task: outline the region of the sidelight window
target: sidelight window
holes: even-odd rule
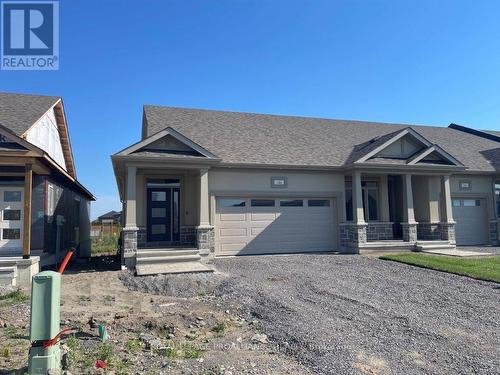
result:
[[[379,220],[379,192],[378,183],[375,181],[361,181],[362,189],[363,209],[365,220],[370,221],[375,221]],[[352,183],[351,181],[346,181],[345,186],[346,212],[346,217],[347,221],[353,221],[353,206]]]

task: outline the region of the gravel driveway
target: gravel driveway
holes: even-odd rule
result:
[[[129,287],[155,293],[188,297],[193,296],[206,296],[207,303],[214,303],[249,319],[258,319],[261,329],[270,339],[276,350],[295,358],[313,372],[319,374],[500,374],[500,285],[364,256],[330,255],[291,255],[287,256],[261,256],[216,259],[215,264],[219,272],[214,274],[168,275],[128,279]]]

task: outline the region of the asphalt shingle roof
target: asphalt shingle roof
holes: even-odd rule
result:
[[[143,139],[169,127],[174,129],[222,159],[223,163],[252,164],[275,164],[280,165],[322,167],[343,166],[355,160],[357,154],[365,154],[366,150],[362,145],[377,137],[374,143],[380,144],[381,140],[389,139],[391,134],[408,127],[412,128],[431,142],[438,145],[472,170],[489,171],[500,170],[500,143],[450,128],[403,124],[394,124],[360,121],[337,120],[314,118],[217,111],[145,105],[144,110],[146,120],[143,125]]]
[[[9,129],[19,136],[23,134],[51,107],[61,98],[57,97],[9,93],[0,93],[0,125],[1,125]]]

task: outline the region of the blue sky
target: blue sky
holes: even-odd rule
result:
[[[60,0],[60,70],[49,72],[0,71],[0,90],[62,96],[65,104],[79,180],[99,198],[93,205],[92,216],[120,207],[109,155],[139,140],[143,103],[215,109],[447,126],[451,122],[487,129],[500,129],[500,1],[494,1],[425,0],[267,1],[212,0],[196,1],[120,1]]]

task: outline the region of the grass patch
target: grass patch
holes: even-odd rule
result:
[[[224,322],[220,322],[215,326],[213,327],[212,331],[216,333],[220,336],[224,335],[225,332],[227,328],[226,324]]]
[[[100,237],[92,238],[91,243],[91,256],[106,255],[116,255],[118,248],[118,244],[119,236],[118,234],[114,235],[108,235],[104,235]],[[119,229],[118,232],[119,234]]]
[[[23,303],[27,302],[29,300],[29,296],[25,293],[18,289],[14,291],[1,296],[0,297],[0,307],[5,307]]]
[[[128,341],[127,341],[126,345],[125,345],[128,350],[132,352],[137,352],[141,351],[142,347],[142,344],[140,340],[136,339],[132,339]]]
[[[413,253],[403,253],[401,254],[391,254],[380,257],[380,259],[394,261],[421,267],[461,275],[470,277],[476,279],[500,283],[500,256],[464,258],[438,255],[434,255]]]

